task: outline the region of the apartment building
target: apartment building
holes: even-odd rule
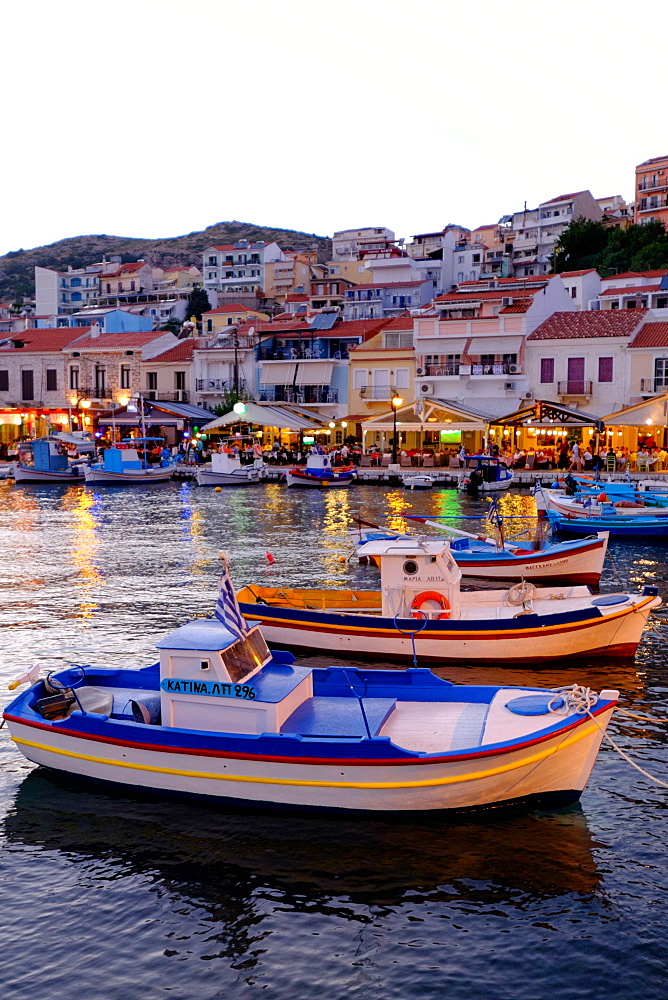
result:
[[[635,167],[635,192],[634,223],[642,225],[652,222],[661,222],[664,226],[668,226],[668,156],[661,156],[647,160]]]

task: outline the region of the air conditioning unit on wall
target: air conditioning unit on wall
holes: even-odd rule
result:
[[[516,374],[520,372],[520,366],[517,364],[509,364],[508,369],[509,373],[512,374]]]
[[[527,399],[529,400],[534,398],[534,393],[531,391],[527,391],[523,394],[523,398]]]
[[[426,373],[426,368],[421,366],[416,368],[416,373],[417,377],[421,377],[425,375]]]
[[[425,382],[420,384],[419,389],[419,395],[424,397],[427,396],[432,396],[434,393],[434,384]]]

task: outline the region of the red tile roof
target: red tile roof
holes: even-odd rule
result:
[[[309,302],[309,296],[304,293],[292,293],[287,295],[285,301],[288,302]]]
[[[42,352],[58,352],[74,341],[86,335],[90,329],[90,326],[68,328],[30,328],[17,333],[9,333],[5,339],[12,341],[19,341],[26,345],[22,348],[14,348],[7,346],[4,350],[18,349],[22,351]]]
[[[139,348],[161,337],[165,336],[168,331],[127,331],[129,332],[106,333],[100,333],[98,337],[93,338],[88,334],[77,343],[77,349],[87,350],[95,349],[101,353],[118,350]]]
[[[540,207],[567,200],[577,197],[578,195],[590,193],[585,190],[563,195],[562,195],[544,202],[540,203]]]
[[[531,305],[531,300],[525,298],[522,302],[514,303],[508,306],[504,306],[500,311],[499,314],[521,314],[527,312]]]
[[[590,273],[594,273],[596,269],[594,268],[590,268],[588,269],[578,270],[566,272],[561,272],[559,276],[563,278],[568,277],[575,277],[584,275]]]
[[[651,322],[645,324],[636,335],[634,339],[628,346],[634,348],[668,347],[668,322]]]
[[[156,362],[170,362],[191,361],[194,350],[198,347],[198,342],[194,339],[183,339],[176,345],[172,347],[165,352],[151,358],[151,363]]]
[[[116,271],[110,272],[101,272],[99,275],[101,281],[102,281],[108,278],[117,277],[124,273],[134,273],[147,266],[149,266],[146,261],[139,261],[121,265]]]
[[[405,313],[392,319],[384,328],[385,331],[412,331],[414,327],[414,317],[408,313]]]
[[[664,276],[668,273],[665,268],[660,270],[650,270],[642,272],[635,272],[631,271],[627,272],[623,272],[619,274],[606,277],[602,279],[605,282],[611,282],[623,278],[625,279],[630,278],[660,278]]]
[[[657,291],[659,286],[657,285],[637,285],[635,286],[628,286],[612,288],[607,288],[601,292],[601,296],[611,296],[623,294],[633,294],[647,292]]]
[[[205,316],[217,314],[236,313],[243,313],[253,311],[239,303],[229,303],[207,311],[203,315]]]
[[[607,310],[603,311],[556,312],[541,324],[526,339],[530,341],[566,339],[580,339],[610,337],[630,337],[643,320],[647,310]]]
[[[435,305],[449,305],[457,303],[464,303],[476,300],[499,300],[504,297],[521,298],[533,298],[536,293],[540,289],[534,288],[520,288],[511,290],[506,288],[500,289],[467,289],[463,292],[454,292],[439,296],[433,300]]]

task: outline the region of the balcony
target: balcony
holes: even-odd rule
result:
[[[230,378],[226,380],[222,379],[196,379],[196,391],[204,394],[209,393],[218,394],[228,392],[234,389],[234,380]],[[238,387],[240,391],[247,392],[247,383],[245,379],[238,379]]]
[[[654,378],[641,378],[640,383],[640,394],[662,394],[668,392],[668,379],[661,377],[656,377]]]
[[[290,386],[280,386],[261,386],[259,396],[260,402],[286,402],[304,405],[313,404],[319,404],[338,403],[338,391],[329,387],[301,386],[297,388]]]
[[[520,364],[504,362],[504,363],[495,363],[491,364],[473,363],[469,366],[460,366],[460,374],[467,374],[470,367],[470,376],[501,377],[522,375],[522,369]]]
[[[311,360],[321,358],[324,356],[322,351],[315,348],[305,347],[300,348],[279,348],[275,349],[267,348],[260,348],[258,352],[258,360],[262,361],[283,360]]]
[[[170,392],[165,392],[158,390],[148,390],[143,395],[144,399],[152,401],[175,402],[180,402],[185,403],[189,402],[189,394],[187,390],[177,390]]]
[[[656,178],[647,178],[642,180],[638,186],[638,191],[659,191],[668,190],[668,182],[665,178],[660,181]]]
[[[366,385],[360,387],[360,395],[363,399],[388,401],[392,399],[394,392],[393,388],[387,385],[370,386]]]
[[[433,376],[448,377],[459,376],[460,372],[460,364],[455,362],[442,364],[428,364],[424,366],[426,376]]]
[[[592,381],[588,380],[570,380],[566,381],[559,381],[557,385],[557,391],[559,396],[579,396],[588,397],[592,395]]]

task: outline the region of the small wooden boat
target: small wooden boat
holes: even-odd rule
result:
[[[434,478],[426,474],[415,474],[403,477],[403,488],[411,490],[420,490],[431,489],[435,482]]]
[[[260,461],[253,464],[242,465],[239,457],[226,452],[212,454],[210,463],[203,466],[198,466],[195,475],[198,486],[246,486],[259,484],[262,480],[263,468],[263,463]]]
[[[668,519],[668,507],[647,504],[637,499],[632,500],[623,498],[612,500],[605,494],[586,496],[579,495],[569,496],[559,491],[537,486],[536,497],[542,501],[542,505],[547,511],[551,511],[568,520],[581,518],[594,521],[601,516],[607,520],[612,518],[627,519],[638,521],[647,518],[654,520]],[[606,500],[598,498],[606,495]]]
[[[668,540],[668,517],[620,517],[615,514],[599,514],[589,517],[565,517],[549,509],[547,513],[553,533],[562,537],[578,537],[589,536],[594,532],[603,531],[616,540],[637,540],[645,543],[666,544]]]
[[[513,480],[513,473],[498,457],[482,455],[475,455],[467,458],[465,469],[459,474],[457,489],[474,494],[499,492],[508,489]]]
[[[452,555],[462,572],[464,578],[506,581],[526,580],[543,583],[572,583],[597,586],[600,580],[608,544],[608,533],[600,532],[582,540],[561,541],[544,539],[536,548],[529,542],[521,544],[504,543],[498,546],[493,539],[458,530],[437,521],[415,515],[404,515],[408,519],[454,534],[450,541]],[[379,529],[350,532],[360,550],[369,541],[405,537],[399,533]],[[363,554],[362,561],[377,561]]]
[[[165,482],[171,478],[175,470],[175,465],[171,459],[152,464],[147,461],[145,448],[143,457],[141,457],[136,447],[112,447],[105,450],[102,461],[85,467],[84,472],[86,484],[117,485],[147,484]],[[153,439],[128,439],[130,444],[143,443]]]
[[[19,459],[16,463],[13,472],[13,477],[17,483],[61,483],[84,482],[84,468],[88,457],[94,453],[94,442],[86,437],[75,438],[67,435],[55,435],[37,439],[29,443],[31,447],[27,452],[25,448],[19,448]]]
[[[247,626],[241,617],[228,576],[224,571],[214,619],[191,621],[159,642],[160,662],[140,670],[73,666],[36,681],[4,710],[12,740],[29,761],[75,776],[149,792],[189,795],[252,806],[386,813],[464,809],[521,802],[559,804],[577,799],[586,785],[619,692],[605,689],[598,695],[577,686],[553,691],[530,687],[455,686],[424,669],[401,671],[296,666],[289,653],[270,653],[257,626]]]
[[[254,585],[242,588],[237,597],[246,620],[260,621],[266,640],[277,647],[363,657],[411,659],[414,647],[419,659],[443,662],[540,663],[558,659],[596,655],[625,658],[634,657],[649,611],[661,603],[656,587],[646,587],[642,594],[593,595],[585,586],[538,588],[526,581],[505,590],[460,591],[461,572],[447,541],[410,536],[369,542],[359,550],[360,554],[380,559],[381,587],[377,591],[271,588]]]
[[[289,487],[324,488],[335,488],[348,487],[356,478],[356,471],[354,466],[341,467],[334,469],[327,454],[314,453],[308,456],[306,468],[295,467],[286,471],[286,482]]]

